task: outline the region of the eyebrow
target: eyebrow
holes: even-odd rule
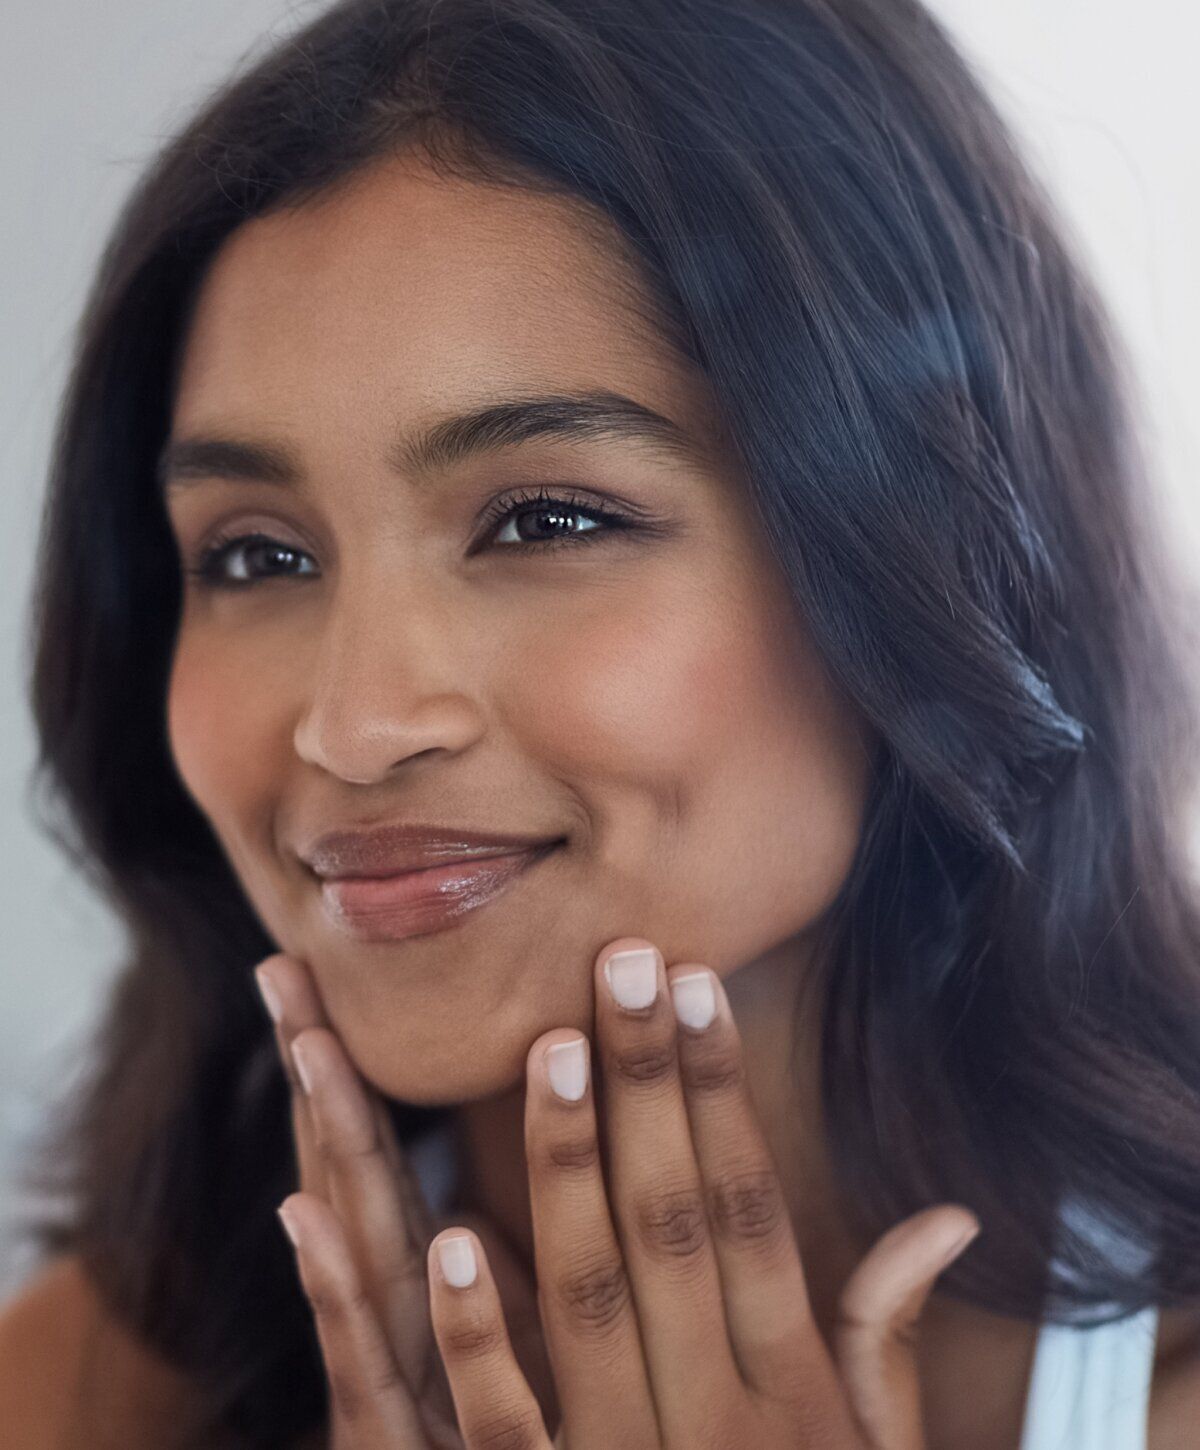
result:
[[[471,409],[451,414],[396,440],[388,454],[388,465],[399,473],[425,474],[452,466],[468,458],[545,437],[568,441],[617,440],[651,447],[673,459],[695,465],[705,462],[703,445],[668,417],[622,394],[601,388],[574,392],[537,394],[495,399]],[[156,474],[161,490],[172,492],[198,480],[215,478],[296,486],[304,473],[296,456],[284,446],[204,434],[168,440],[157,459]]]

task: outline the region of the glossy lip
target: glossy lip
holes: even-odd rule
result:
[[[380,877],[325,879],[320,884],[323,911],[334,928],[359,940],[397,940],[447,929],[497,898],[561,844],[558,840],[531,849],[440,864],[429,868]]]
[[[546,847],[560,842],[563,838],[533,837],[413,823],[391,823],[382,825],[331,831],[319,837],[298,853],[316,875],[326,879],[393,876],[403,872],[418,871],[456,861],[472,861]]]

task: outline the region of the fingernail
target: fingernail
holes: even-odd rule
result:
[[[977,1223],[957,1239],[947,1252],[942,1262],[946,1267],[963,1252],[970,1242],[974,1240],[981,1231],[981,1225]]]
[[[306,1094],[311,1095],[312,1091],[311,1065],[305,1063],[305,1056],[306,1050],[299,1039],[293,1039],[290,1045],[291,1055]]]
[[[649,947],[616,952],[606,960],[604,969],[606,978],[615,1001],[622,1007],[628,1009],[645,1008],[654,1002],[657,991],[657,952]]]
[[[671,995],[676,1016],[679,1022],[693,1029],[705,1029],[713,1020],[716,1013],[716,998],[712,975],[708,970],[676,976],[671,979]]]
[[[299,1230],[294,1218],[286,1208],[279,1206],[276,1211],[283,1226],[294,1246],[299,1248],[300,1244]]]
[[[477,1269],[473,1243],[467,1235],[460,1235],[438,1240],[438,1254],[442,1273],[447,1282],[455,1288],[465,1288],[475,1281]]]
[[[552,1045],[546,1051],[547,1076],[551,1087],[557,1096],[567,1101],[579,1101],[586,1092],[588,1063],[585,1038],[580,1037],[572,1040]]]
[[[282,1002],[275,987],[265,973],[255,970],[254,975],[261,995],[268,1011],[273,1020],[278,1023],[281,1019],[283,1010]]]

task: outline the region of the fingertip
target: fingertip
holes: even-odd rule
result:
[[[982,1226],[977,1216],[968,1209],[957,1206],[959,1210],[955,1220],[947,1230],[947,1241],[941,1265],[943,1269],[960,1256],[970,1244],[980,1234]]]
[[[300,1224],[290,1206],[290,1199],[286,1199],[276,1209],[277,1216],[284,1230],[294,1249],[298,1252],[302,1249],[302,1234]]]
[[[457,1290],[469,1288],[477,1284],[487,1264],[481,1242],[473,1231],[463,1226],[455,1226],[441,1231],[431,1240],[428,1252],[428,1265],[431,1281],[435,1278],[446,1287]]]

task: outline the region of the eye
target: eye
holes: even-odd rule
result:
[[[617,510],[575,497],[568,489],[560,495],[542,490],[508,495],[490,504],[482,520],[496,546],[504,550],[539,551],[591,542],[615,532],[659,532],[658,526],[649,520],[640,520]],[[260,532],[240,535],[218,535],[201,552],[195,565],[185,571],[203,587],[233,590],[248,588],[269,580],[306,577],[287,563],[311,558],[303,551]],[[525,519],[533,520],[533,529],[545,528],[544,537],[521,538],[520,529]],[[265,572],[255,572],[253,560],[264,561]],[[231,573],[228,568],[236,560],[240,573]],[[575,527],[582,521],[587,527]]]
[[[535,492],[524,491],[498,499],[486,510],[483,523],[495,530],[492,542],[504,548],[524,548],[541,549],[595,539],[609,533],[640,527],[632,518],[611,508],[577,498],[568,491],[562,496],[539,489]],[[521,537],[521,528],[525,519],[532,520],[533,537]],[[588,519],[597,521],[582,529],[573,526]],[[539,528],[545,531],[538,537]]]
[[[266,557],[277,561],[308,557],[302,551],[262,533],[257,532],[243,535],[219,535],[203,549],[195,566],[185,571],[202,585],[209,587],[235,589],[251,587],[263,578],[282,578],[295,577],[295,571],[286,570],[261,576],[248,571],[247,558]],[[226,567],[229,561],[240,560],[241,574],[229,574]]]

